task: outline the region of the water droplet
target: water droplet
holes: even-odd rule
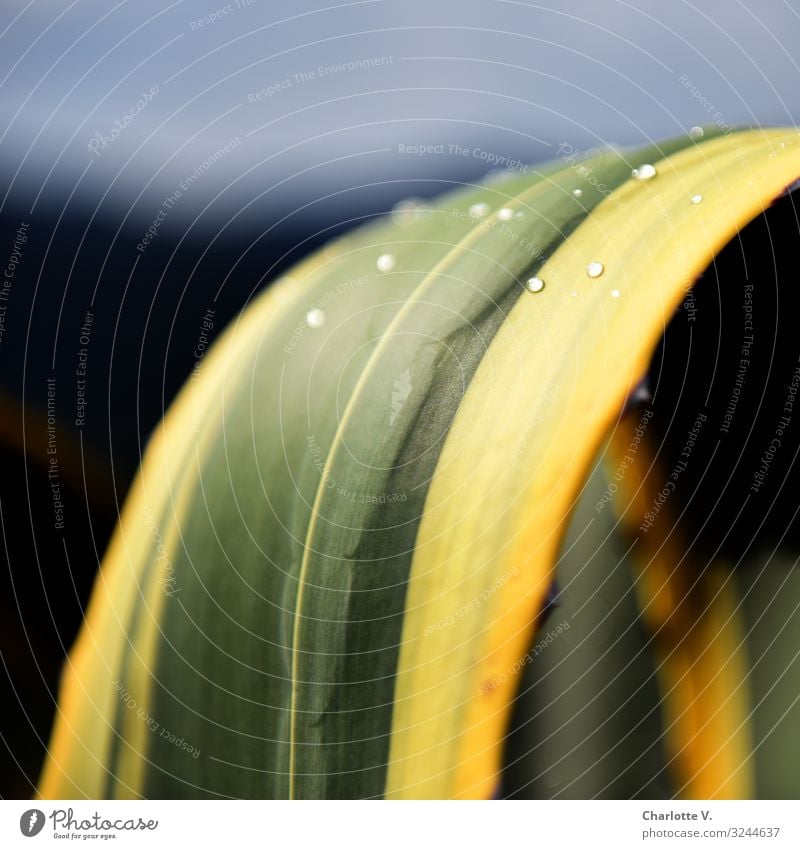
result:
[[[598,261],[591,261],[586,267],[586,271],[587,275],[591,278],[597,278],[601,276],[604,272],[605,268],[603,263]]]
[[[484,202],[474,203],[469,209],[468,212],[469,218],[478,219],[485,217],[489,213],[490,209],[489,205]]]
[[[379,271],[384,272],[389,272],[394,269],[396,262],[395,257],[391,254],[386,254],[380,255],[377,260],[376,265]]]
[[[524,213],[522,211],[519,211],[515,212],[514,217],[516,219],[521,219],[524,217]]]
[[[504,207],[497,211],[496,215],[499,220],[504,221],[510,220],[515,215],[512,209]]]
[[[698,126],[694,126],[690,129],[689,133],[692,138],[702,138],[704,135],[704,131],[702,127]]]
[[[538,293],[542,291],[545,287],[545,282],[541,278],[537,277],[532,277],[526,281],[526,287],[530,292],[534,293]]]
[[[620,294],[620,290],[616,289],[615,289],[610,292],[611,296],[615,298],[619,298],[621,293]]]
[[[316,308],[309,311],[306,316],[306,322],[308,326],[314,329],[320,328],[325,324],[326,318],[326,314],[320,309]]]
[[[488,171],[483,177],[481,182],[485,185],[495,185],[504,182],[514,175],[514,171],[506,168],[498,168]]]
[[[415,198],[410,198],[399,201],[392,209],[391,215],[394,223],[402,227],[407,227],[416,221],[426,218],[430,214],[431,210],[424,202]]]
[[[655,177],[657,174],[655,167],[651,164],[644,164],[637,169],[633,169],[632,176],[639,181],[647,181]]]
[[[571,292],[571,296],[574,297],[578,297],[578,292],[574,290]]]
[[[695,194],[690,199],[692,204],[696,205],[702,203],[704,197],[700,194]]]
[[[583,193],[581,189],[577,188],[572,191],[573,196],[577,198],[578,198],[582,197]]]

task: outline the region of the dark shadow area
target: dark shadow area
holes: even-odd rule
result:
[[[797,327],[798,286],[797,263],[800,233],[793,195],[785,195],[722,250],[688,295],[683,307],[669,325],[654,357],[650,377],[653,413],[652,433],[659,446],[659,460],[662,477],[676,472],[675,489],[669,500],[680,534],[693,545],[701,563],[716,557],[735,564],[749,552],[780,547],[797,551],[800,546],[800,525],[797,521],[800,468],[796,458],[800,445],[800,338]],[[676,505],[686,508],[678,517]]]

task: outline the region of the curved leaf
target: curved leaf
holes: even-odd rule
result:
[[[632,153],[613,151],[451,195],[409,225],[370,226],[328,248],[246,310],[189,382],[151,444],[97,583],[86,623],[66,669],[59,716],[41,786],[42,796],[489,797],[495,789],[519,669],[546,598],[568,519],[593,461],[691,281],[731,237],[800,174],[800,148],[795,130],[770,130],[683,139]],[[748,745],[720,738],[724,764],[686,792],[733,795],[750,793],[746,767],[732,774]],[[654,164],[654,179],[633,179],[631,169]],[[525,283],[535,275],[545,283],[529,292]]]

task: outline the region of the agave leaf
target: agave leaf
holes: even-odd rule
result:
[[[514,798],[633,798],[658,799],[672,796],[665,748],[657,661],[652,651],[652,637],[640,626],[634,576],[637,572],[636,543],[620,532],[609,495],[617,469],[610,462],[606,450],[584,486],[556,564],[558,580],[557,604],[537,634],[522,671],[504,762],[503,792]],[[636,465],[644,459],[636,452]]]
[[[800,174],[800,146],[794,129],[687,138],[626,154],[610,150],[581,164],[562,164],[449,196],[411,225],[370,226],[328,247],[248,308],[201,365],[153,438],[96,584],[87,620],[65,670],[58,717],[40,789],[43,797],[147,796],[344,797],[489,797],[496,788],[519,665],[534,635],[569,518],[592,463],[642,374],[669,317],[716,252]],[[699,784],[683,792],[734,795],[752,792],[747,767],[734,772],[749,744],[745,734],[725,735],[745,705],[734,706],[713,737],[721,750]],[[653,180],[631,179],[631,170],[650,162],[658,172]],[[540,292],[527,292],[525,282],[535,274],[545,282]],[[592,262],[603,263],[601,276],[586,275]],[[726,635],[714,651],[730,650]]]

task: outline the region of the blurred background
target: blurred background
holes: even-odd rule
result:
[[[476,0],[363,0],[347,3],[270,0],[182,0],[173,2],[4,0],[0,13],[0,256],[4,271],[0,289],[0,512],[3,539],[0,574],[0,797],[30,796],[46,746],[60,666],[79,625],[94,575],[149,434],[206,345],[254,295],[310,250],[409,197],[426,198],[501,170],[518,171],[548,158],[607,145],[633,145],[685,133],[694,125],[791,124],[800,121],[800,0],[630,0]],[[659,795],[656,763],[645,795]],[[527,789],[532,795],[552,793],[557,782]]]

